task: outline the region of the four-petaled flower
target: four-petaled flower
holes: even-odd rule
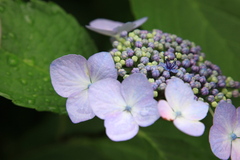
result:
[[[144,23],[147,19],[147,17],[143,17],[145,18],[142,18],[133,22],[121,23],[123,22],[114,21],[106,19],[96,19],[92,21],[91,21],[89,26],[85,26],[89,29],[98,33],[109,36],[114,36],[122,32],[123,31],[127,31],[127,32],[132,30],[138,27]]]
[[[167,101],[163,100],[159,100],[158,106],[159,112],[161,117],[168,120],[173,120],[174,125],[180,130],[183,132],[192,136],[200,136],[203,134],[205,127],[203,123],[199,122],[199,120],[203,119],[206,115],[208,111],[208,106],[206,103],[199,101],[194,100],[194,94],[190,86],[184,83],[181,79],[177,78],[173,78],[169,80],[165,90],[165,96]]]
[[[166,70],[173,73],[177,73],[179,71],[177,70],[178,66],[176,65],[176,61],[172,62],[170,62],[167,58],[166,63],[162,63],[161,61],[160,65]]]
[[[140,126],[144,127],[148,126],[152,124],[159,118],[159,114],[157,108],[157,101],[153,97],[153,90],[150,83],[144,75],[140,73],[135,73],[124,79],[122,83],[114,79],[105,79],[97,82],[89,89],[89,93],[94,96],[90,96],[90,103],[92,108],[94,112],[99,118],[104,119],[104,124],[106,128],[106,133],[111,140],[116,141],[122,141],[130,139],[134,137],[138,132]]]
[[[219,103],[215,110],[214,116],[213,119],[213,125],[210,129],[209,139],[211,148],[213,152],[218,158],[223,159],[228,159],[231,154],[231,159],[234,160],[240,160],[240,106],[236,109],[233,105],[224,101]]]
[[[76,123],[92,119],[95,115],[90,106],[89,105],[89,97],[93,96],[89,92],[89,88],[91,88],[92,84],[98,81],[106,78],[110,78],[117,79],[117,72],[115,68],[114,62],[110,53],[106,52],[100,52],[90,57],[87,61],[83,56],[79,55],[72,54],[61,57],[53,61],[50,66],[50,72],[52,84],[55,90],[60,96],[68,98],[66,105],[68,114],[72,122]]]

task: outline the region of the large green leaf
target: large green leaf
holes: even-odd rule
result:
[[[240,67],[240,54],[238,53],[240,49],[240,40],[239,38],[240,34],[239,30],[240,26],[240,14],[239,10],[240,4],[240,0],[231,0],[227,1],[221,0],[180,0],[182,1],[174,0],[150,0],[146,2],[145,0],[130,0],[133,11],[137,18],[148,16],[149,20],[142,27],[149,30],[155,29],[161,29],[165,32],[175,34],[185,39],[189,39],[202,47],[202,51],[206,54],[207,59],[220,66],[224,74],[228,76],[232,76],[235,80],[240,80],[240,74],[238,74]]]
[[[0,76],[0,95],[12,100],[15,104],[30,108],[34,108],[40,111],[51,111],[59,113],[65,113],[65,99],[57,95],[53,89],[50,81],[49,70],[49,65],[54,59],[67,54],[81,54],[87,57],[96,52],[95,46],[84,29],[80,26],[78,24],[74,18],[63,11],[60,7],[53,3],[48,3],[40,1],[32,1],[24,4],[22,1],[4,0],[0,2],[0,14],[2,30],[2,34],[0,56]]]

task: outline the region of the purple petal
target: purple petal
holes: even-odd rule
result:
[[[234,160],[240,160],[240,139],[234,139],[236,140],[232,141],[232,146],[231,159]]]
[[[125,108],[126,104],[123,98],[122,97],[120,90],[120,82],[114,79],[103,79],[91,85],[89,89],[89,93],[90,105],[94,112],[99,118],[104,119],[105,119],[106,116],[114,112],[123,112],[123,111]]]
[[[77,123],[91,119],[95,116],[95,115],[89,105],[88,90],[85,90],[81,92],[81,93],[74,96],[68,98],[67,103],[66,105],[68,114],[70,118],[73,123]]]
[[[136,121],[138,125],[144,127],[152,125],[158,118],[159,120],[160,115],[157,108],[157,101],[151,97],[147,97],[140,100],[133,106],[132,107],[132,112],[131,110],[132,116],[133,116],[135,121]]]
[[[189,107],[189,106],[192,102],[194,98],[194,94],[190,86],[183,82],[181,79],[177,78],[173,78],[168,81],[165,91],[165,95],[168,102],[171,108],[175,111],[181,111],[185,109],[183,108]]]
[[[209,107],[206,103],[199,101],[193,100],[191,104],[188,105],[190,106],[183,109],[181,113],[182,113],[182,116],[190,120],[200,120],[206,117],[206,116],[208,112]]]
[[[113,36],[116,34],[117,34],[115,30],[114,29],[123,25],[123,23],[119,22],[106,19],[97,19],[95,20],[94,20],[90,22],[90,26],[85,26],[89,29],[96,32],[104,35]]]
[[[162,118],[171,121],[169,120],[174,120],[176,116],[175,115],[175,111],[174,113],[172,109],[169,105],[168,102],[164,100],[160,100],[158,103],[158,108],[160,115]]]
[[[231,140],[229,135],[223,127],[218,125],[213,125],[210,129],[209,136],[209,140],[212,151],[218,158],[223,159],[228,159],[230,155],[231,145]]]
[[[111,140],[116,141],[123,141],[128,140],[132,138],[138,133],[139,127],[138,125],[133,118],[130,112],[118,112],[118,113],[112,114],[107,116],[104,122],[104,124],[106,128],[106,133]]]
[[[201,136],[203,133],[205,129],[205,128],[204,124],[198,121],[193,121],[186,119],[182,117],[178,117],[173,121],[175,126],[180,130],[185,133],[192,136]]]
[[[139,101],[143,99],[150,98],[148,99],[153,98],[153,90],[151,85],[147,78],[143,74],[139,73],[135,73],[126,78],[122,83],[121,90],[121,92],[124,98],[126,103],[130,106],[134,106]]]
[[[127,32],[132,30],[136,27],[133,27],[136,25],[132,22],[128,22],[124,24],[123,25],[118,27],[114,29],[116,33],[119,33],[123,31],[127,31]]]
[[[87,88],[90,83],[90,78],[89,80],[87,65],[87,61],[84,57],[80,55],[71,54],[59,58],[53,61],[50,66],[50,72],[52,84],[55,90],[60,96],[64,97],[68,97],[72,94],[78,93]]]
[[[233,131],[239,138],[240,136],[240,108],[239,106],[236,110],[236,122],[234,126]]]
[[[225,129],[225,132],[229,134],[233,131],[234,125],[236,121],[236,109],[233,105],[228,103],[224,101],[219,103],[215,110],[213,121],[213,125],[218,126],[220,126]]]
[[[136,28],[140,26],[147,21],[148,17],[144,17],[140,19],[133,22],[135,24],[134,28]]]
[[[92,83],[93,83],[102,79],[109,78],[117,79],[117,70],[116,70],[114,62],[112,56],[107,52],[102,52],[95,54],[88,59],[88,66]]]

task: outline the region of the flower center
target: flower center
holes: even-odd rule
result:
[[[175,112],[177,118],[178,117],[182,116],[182,115],[180,111],[176,111],[178,112]]]
[[[231,135],[230,136],[232,141],[238,138],[236,134],[235,133],[231,133]]]
[[[131,112],[131,108],[132,109],[130,106],[126,106],[124,110],[124,111]]]

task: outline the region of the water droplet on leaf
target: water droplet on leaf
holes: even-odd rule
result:
[[[33,24],[33,20],[28,16],[30,15],[25,15],[24,18],[27,23],[32,24]]]
[[[29,98],[28,103],[29,104],[34,104],[36,102],[34,100],[30,100]]]
[[[18,59],[17,58],[13,56],[9,56],[8,59],[8,64],[11,66],[16,66],[18,63]]]
[[[28,82],[24,79],[22,79],[20,80],[23,85],[26,85],[27,83]]]

